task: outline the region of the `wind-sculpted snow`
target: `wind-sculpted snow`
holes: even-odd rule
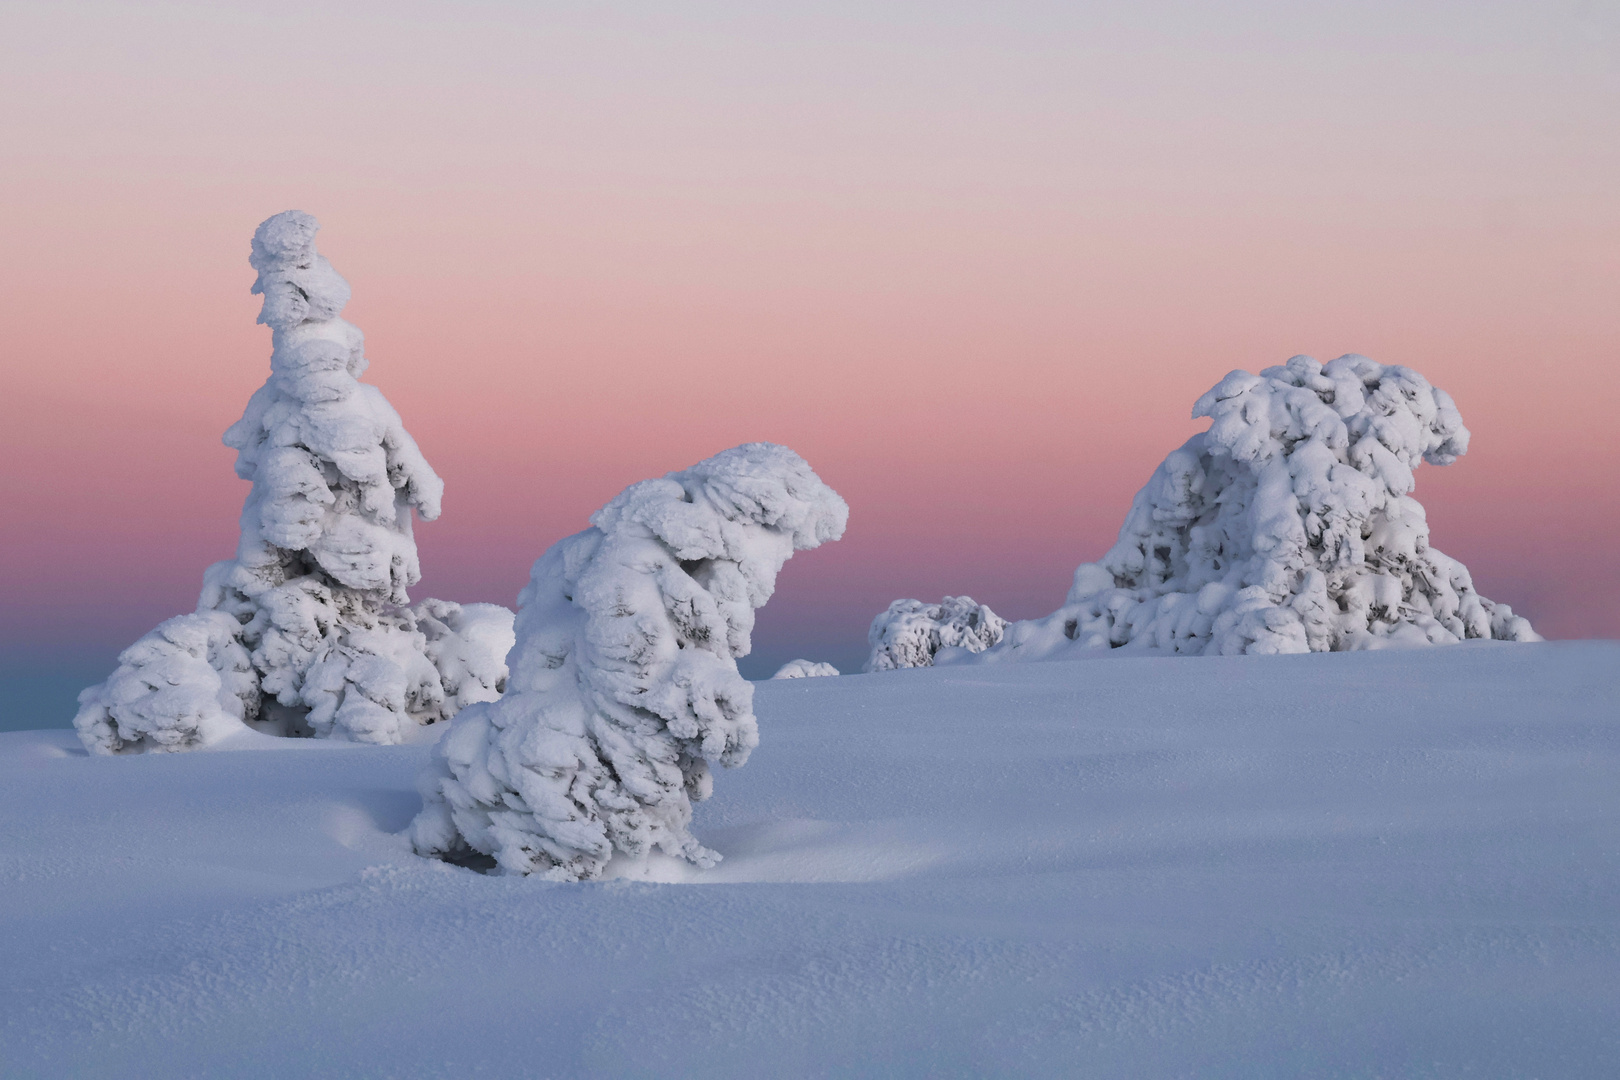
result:
[[[864,669],[869,672],[931,666],[942,648],[959,648],[970,654],[977,654],[1000,642],[1008,623],[987,606],[976,603],[970,596],[947,597],[938,604],[929,605],[914,599],[896,600],[873,621],[869,630],[870,655]]]
[[[464,618],[450,602],[430,601],[410,609],[407,589],[421,578],[411,514],[436,519],[444,486],[378,388],[358,381],[367,366],[361,332],[339,316],[350,295],[349,285],[315,249],[316,220],[292,210],[264,221],[254,235],[249,263],[259,273],[252,292],[265,296],[258,321],[272,328],[271,375],[223,438],[237,452],[236,473],[253,484],[243,509],[237,557],[208,568],[197,614],[166,622],[120,656],[120,666],[108,682],[84,692],[75,724],[88,747],[99,752],[189,749],[212,741],[247,722],[286,734],[310,734],[378,743],[405,742],[419,726],[451,717],[461,705],[498,696],[512,614],[486,604]]]
[[[1539,640],[1527,621],[1477,593],[1467,568],[1431,546],[1424,508],[1410,495],[1419,463],[1449,465],[1467,450],[1470,435],[1450,396],[1411,370],[1350,354],[1324,365],[1301,355],[1257,375],[1235,370],[1195,403],[1193,416],[1211,418],[1211,426],[1170,455],[1136,497],[1116,544],[1100,561],[1079,566],[1065,605],[1047,618],[1011,623],[1001,644],[977,657],[954,651],[938,658],[941,663],[1062,658],[1080,650],[1117,648],[1186,654],[1293,653],[1450,644],[1470,639]]]
[[[1620,643],[1466,644],[1457,648],[1285,656],[1135,657],[922,670],[754,683],[763,744],[694,814],[692,832],[726,859],[708,870],[656,854],[621,880],[573,885],[479,873],[412,854],[408,834],[428,745],[368,746],[243,734],[219,752],[113,760],[84,755],[63,731],[0,732],[0,1076],[23,1078],[672,1078],[882,1077],[1603,1078],[1614,1074],[1620,950]]]
[[[831,664],[800,659],[787,662],[770,677],[774,680],[838,676],[840,672]]]
[[[633,485],[592,516],[592,528],[558,542],[539,559],[521,596],[507,692],[496,703],[469,706],[441,739],[421,784],[425,807],[412,828],[417,851],[459,860],[476,853],[493,857],[505,872],[568,880],[598,878],[615,853],[642,859],[655,849],[707,868],[719,858],[690,835],[691,803],[711,794],[710,763],[741,766],[759,741],[751,685],[739,675],[735,659],[750,652],[754,612],[772,596],[776,575],[791,554],[841,537],[848,507],[792,450],[756,442],[724,452],[684,471]]]

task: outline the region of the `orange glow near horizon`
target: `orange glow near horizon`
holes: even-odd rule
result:
[[[0,223],[0,353],[4,358],[6,649],[116,648],[162,616],[191,608],[207,561],[230,556],[244,490],[218,437],[267,374],[268,332],[256,325],[246,241],[261,218],[294,207],[321,218],[320,248],[355,288],[346,317],[366,331],[371,372],[448,485],[443,519],[418,528],[426,577],[416,594],[511,602],[533,558],[625,485],[755,438],[792,445],[852,504],[847,539],[794,560],[761,624],[762,649],[857,655],[868,619],[896,596],[968,593],[1017,618],[1055,607],[1074,565],[1109,546],[1133,494],[1165,454],[1196,430],[1190,404],[1229,370],[1352,352],[1415,368],[1454,395],[1475,439],[1468,457],[1417,475],[1436,545],[1469,565],[1483,594],[1512,603],[1550,636],[1620,636],[1620,575],[1616,571],[1620,204],[1615,113],[1598,107],[1617,77],[1578,33],[1520,47],[1526,30],[1499,12],[1454,48],[1429,35],[1427,9],[1384,15],[1398,30],[1246,17],[1200,29],[1120,10],[1100,22],[1041,6],[1009,8],[999,24],[910,10],[654,15],[471,5],[457,22],[412,4],[359,16],[295,9],[273,22],[248,9],[19,9],[0,38],[0,89],[18,105],[0,119],[0,183],[15,211]]]

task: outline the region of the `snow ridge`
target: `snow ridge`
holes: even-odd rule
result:
[[[425,806],[412,827],[417,851],[458,860],[480,853],[508,872],[570,881],[600,877],[614,853],[637,859],[656,849],[707,868],[720,858],[690,835],[691,805],[712,791],[711,762],[740,767],[758,742],[752,685],[740,676],[734,660],[750,652],[754,612],[771,598],[777,573],[792,554],[841,537],[848,507],[794,452],[782,446],[755,442],[729,450],[683,471],[632,485],[591,517],[592,527],[556,543],[537,561],[520,599],[508,690],[498,701],[463,710],[435,747],[433,763],[420,780]]]
[[[358,380],[367,367],[361,331],[339,317],[350,296],[350,286],[315,249],[316,219],[296,210],[266,219],[254,234],[249,262],[258,274],[252,292],[264,296],[259,322],[272,328],[271,375],[223,437],[238,453],[236,473],[253,484],[243,509],[237,558],[209,566],[197,612],[168,620],[123,653],[110,680],[81,694],[75,725],[87,747],[99,753],[186,749],[207,744],[249,722],[280,734],[310,734],[373,743],[405,742],[419,726],[450,718],[460,706],[499,695],[513,615],[493,605],[459,606],[438,600],[410,609],[407,588],[421,579],[411,513],[430,521],[439,516],[443,485],[380,390]]]

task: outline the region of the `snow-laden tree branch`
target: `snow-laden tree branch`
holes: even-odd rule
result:
[[[235,471],[253,484],[243,509],[237,557],[208,568],[197,613],[169,620],[124,652],[109,682],[83,692],[75,724],[87,746],[98,752],[190,749],[250,722],[284,734],[315,734],[378,743],[404,742],[418,726],[451,717],[462,704],[497,697],[504,677],[504,654],[511,641],[511,613],[494,605],[458,605],[432,600],[410,609],[407,589],[420,579],[411,513],[430,521],[438,516],[443,485],[379,389],[358,379],[367,367],[361,331],[339,317],[351,294],[348,284],[314,248],[318,222],[308,214],[290,210],[266,220],[254,234],[249,264],[259,273],[251,291],[264,297],[260,318],[272,331],[271,375],[223,438],[238,454]]]
[[[498,701],[464,709],[435,748],[434,762],[422,779],[424,806],[412,829],[418,852],[457,859],[481,852],[506,871],[572,881],[600,876],[614,852],[641,858],[654,848],[708,867],[719,858],[690,835],[691,801],[706,798],[711,789],[710,763],[741,766],[759,741],[750,684],[739,675],[734,659],[749,653],[754,611],[771,597],[778,571],[792,554],[841,537],[848,507],[796,454],[782,446],[755,442],[722,453],[683,471],[633,485],[592,516],[592,527],[557,543],[537,561],[519,604],[508,689]]]
[[[1257,375],[1235,370],[1196,403],[1193,414],[1212,423],[1168,457],[1136,497],[1115,546],[1100,561],[1079,566],[1064,607],[1046,618],[1010,623],[1000,644],[975,658],[952,650],[938,662],[1046,660],[1097,648],[1186,654],[1291,653],[1447,644],[1472,639],[1539,640],[1526,620],[1477,593],[1467,568],[1431,547],[1424,509],[1411,495],[1418,464],[1449,465],[1466,451],[1470,435],[1450,397],[1413,371],[1350,354],[1324,365],[1301,355]]]

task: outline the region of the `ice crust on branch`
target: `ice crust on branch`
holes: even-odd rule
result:
[[[942,648],[959,648],[976,655],[1002,640],[1007,623],[989,608],[966,596],[946,597],[937,604],[928,604],[912,599],[897,600],[875,618],[869,630],[870,655],[863,670],[869,672],[931,666]]]
[[[976,658],[954,652],[939,658],[940,663],[1061,658],[1097,648],[1187,654],[1294,653],[1450,644],[1470,639],[1539,641],[1527,620],[1478,594],[1466,567],[1431,546],[1424,509],[1411,495],[1418,464],[1450,465],[1468,449],[1469,433],[1451,398],[1414,371],[1349,354],[1324,365],[1302,355],[1255,375],[1235,370],[1196,402],[1192,415],[1211,418],[1211,426],[1168,456],[1136,497],[1114,547],[1100,561],[1079,566],[1064,606],[1046,618],[1011,623],[1000,645]]]
[[[513,614],[500,607],[429,600],[411,609],[407,589],[421,578],[411,518],[436,519],[444,487],[379,389],[358,379],[367,367],[361,331],[339,317],[351,294],[348,284],[314,248],[318,222],[308,214],[290,210],[262,222],[253,238],[249,262],[258,274],[252,291],[265,297],[258,321],[272,329],[271,375],[223,438],[237,452],[236,473],[253,484],[243,508],[237,558],[208,567],[197,613],[167,621],[123,653],[109,682],[83,692],[75,724],[88,748],[101,753],[191,749],[253,722],[265,730],[384,743],[406,742],[419,726],[451,717],[462,704],[495,698],[502,688]]]
[[[771,680],[794,679],[812,677],[825,677],[836,676],[840,674],[836,667],[828,663],[797,659],[788,662],[781,667],[771,676]]]
[[[710,763],[741,766],[759,741],[750,685],[734,662],[749,651],[755,611],[773,595],[776,575],[791,554],[840,538],[847,520],[847,505],[791,449],[755,442],[729,450],[683,471],[632,485],[591,517],[592,527],[556,543],[537,562],[521,595],[507,691],[497,702],[468,706],[439,742],[420,783],[425,806],[412,827],[419,853],[456,859],[490,855],[504,872],[571,880],[598,878],[615,853],[638,859],[655,849],[709,867],[719,858],[690,835],[691,802],[710,795]]]

